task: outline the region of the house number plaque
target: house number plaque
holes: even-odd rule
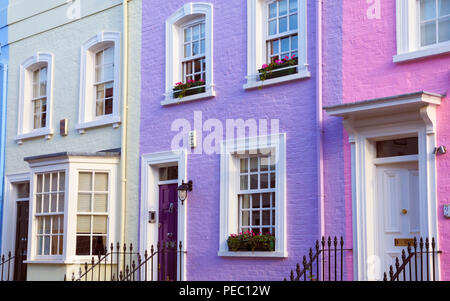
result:
[[[412,247],[414,243],[414,239],[406,239],[396,238],[395,240],[394,238],[395,246],[403,247],[407,247],[408,246],[408,242]]]

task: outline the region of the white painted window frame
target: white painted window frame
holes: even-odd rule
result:
[[[281,77],[260,81],[258,69],[261,69],[262,65],[267,63],[266,42],[269,39],[267,22],[268,18],[268,4],[274,0],[247,0],[247,44],[247,73],[246,77],[247,81],[242,88],[247,89],[251,89],[305,78],[309,78],[311,75],[308,67],[307,44],[307,0],[298,0],[298,73]]]
[[[218,256],[225,257],[248,257],[283,258],[288,257],[287,244],[286,190],[286,134],[276,134],[278,135],[263,136],[232,140],[223,141],[221,145],[220,186],[220,224],[219,247]],[[239,210],[238,194],[239,192],[239,157],[235,154],[256,153],[260,151],[265,153],[274,152],[276,160],[276,209],[276,239],[274,252],[232,252],[228,250],[227,239],[232,234],[238,234],[239,220],[238,214]]]
[[[188,181],[187,174],[187,149],[181,149],[179,150],[145,154],[141,156],[141,192],[139,225],[140,231],[139,244],[139,248],[141,255],[145,250],[149,251],[152,244],[156,248],[158,241],[158,213],[156,218],[156,222],[152,224],[149,223],[149,211],[159,212],[159,185],[163,184],[176,183],[181,184]],[[187,241],[187,207],[186,203],[190,201],[188,197],[183,206],[178,199],[178,240],[182,242],[184,251],[186,251]],[[159,179],[159,167],[178,165],[178,180],[173,180],[161,182]],[[186,254],[182,254],[182,268],[183,274],[179,274],[181,261],[177,260],[177,279],[183,281],[187,281],[186,260]],[[158,271],[155,269],[153,276],[156,280]],[[150,273],[148,276],[151,277]]]
[[[196,2],[189,2],[172,14],[166,21],[166,74],[164,100],[160,102],[162,106],[182,103],[196,100],[213,98],[215,95],[213,70],[213,5],[210,3]],[[206,44],[205,42],[206,77],[205,81],[206,91],[195,95],[178,98],[173,98],[173,89],[176,82],[182,82],[183,74],[181,62],[184,56],[183,45],[183,26],[194,19],[198,19],[201,15],[205,20]]]
[[[119,127],[121,120],[120,116],[121,78],[121,32],[116,32],[102,31],[89,39],[82,45],[81,50],[80,83],[80,90],[79,109],[78,124],[74,127],[83,135],[87,129],[110,125],[115,128]],[[94,85],[95,81],[95,54],[100,51],[109,47],[114,47],[114,83],[113,112],[111,115],[97,116],[95,109],[96,101]]]
[[[54,55],[51,53],[44,53],[38,52],[20,65],[20,79],[19,96],[18,119],[18,131],[15,140],[20,145],[26,140],[41,137],[45,137],[48,141],[54,133],[52,126],[53,87],[54,59]],[[33,122],[32,93],[32,81],[33,71],[45,65],[47,66],[47,100],[46,123],[45,127],[37,129],[33,129]]]
[[[450,41],[435,44],[423,47],[420,44],[420,17],[419,13],[420,9],[420,0],[396,0],[396,27],[397,49],[397,53],[393,58],[393,63],[399,63],[423,58],[443,54],[450,52]]]
[[[85,171],[105,172],[109,174],[108,223],[108,234],[107,245],[117,241],[120,231],[120,214],[118,211],[117,197],[118,193],[117,177],[120,158],[104,158],[94,157],[90,158],[80,157],[73,158],[57,159],[30,163],[31,172],[30,189],[30,213],[28,249],[27,259],[26,263],[41,264],[82,264],[91,260],[93,256],[76,256],[76,234],[77,212],[78,190],[78,173]],[[53,172],[56,171],[65,171],[66,189],[65,195],[64,218],[64,233],[63,254],[60,256],[40,256],[36,255],[36,250],[37,242],[35,233],[37,229],[37,220],[35,217],[35,205],[36,201],[34,193],[36,182],[36,174],[41,173]]]

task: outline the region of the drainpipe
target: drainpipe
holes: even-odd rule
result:
[[[3,219],[4,198],[5,194],[4,192],[5,182],[5,152],[6,130],[6,120],[7,86],[8,64],[0,64],[0,71],[2,74],[2,93],[0,101],[1,101],[1,116],[0,151],[0,194],[1,192],[0,201],[0,253],[2,249],[2,243]]]
[[[122,75],[123,88],[122,93],[123,98],[122,103],[123,107],[122,114],[122,121],[121,158],[121,201],[122,205],[121,230],[121,243],[126,243],[125,227],[126,223],[127,193],[127,135],[128,113],[128,0],[123,0],[123,41],[122,62],[123,66]]]
[[[322,112],[323,102],[323,93],[322,89],[323,85],[323,61],[322,52],[323,48],[322,41],[322,12],[323,4],[322,0],[318,0],[316,3],[316,21],[317,25],[316,44],[317,50],[316,61],[317,59],[316,68],[317,77],[316,75],[316,101],[317,105],[316,112],[317,139],[316,143],[317,151],[317,166],[318,180],[317,187],[318,191],[319,231],[319,237],[325,236],[324,205],[324,186],[323,147],[323,116]]]

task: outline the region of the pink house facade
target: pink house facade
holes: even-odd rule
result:
[[[450,280],[449,234],[450,222],[444,210],[449,201],[449,156],[444,149],[450,145],[448,96],[450,84],[450,27],[449,22],[450,6],[449,1],[343,1],[342,8],[342,42],[329,42],[342,54],[339,59],[326,59],[328,54],[324,54],[329,69],[325,71],[324,90],[324,139],[325,177],[334,181],[325,184],[324,214],[326,231],[345,228],[347,240],[353,240],[353,279],[366,280],[381,280],[388,266],[394,263],[395,256],[401,258],[401,251],[412,237],[429,238],[431,250],[431,239],[435,238],[437,249],[443,252],[437,257],[436,278],[443,280]],[[343,133],[335,136],[338,119]],[[344,200],[335,191],[344,192]],[[338,87],[342,87],[341,93],[333,91]],[[343,158],[341,163],[335,158]]]

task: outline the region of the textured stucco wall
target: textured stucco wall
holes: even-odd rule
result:
[[[188,155],[188,178],[194,182],[194,190],[191,194],[187,203],[187,280],[283,280],[289,273],[313,245],[318,233],[317,191],[315,117],[316,106],[315,89],[315,27],[315,1],[308,1],[308,60],[312,74],[312,78],[274,86],[266,87],[261,90],[244,91],[242,87],[245,82],[247,62],[247,15],[246,2],[241,0],[221,1],[211,1],[214,6],[214,73],[217,96],[209,100],[202,100],[166,107],[160,105],[165,85],[165,20],[173,13],[188,1],[176,0],[168,2],[163,6],[156,0],[143,2],[142,62],[141,145],[141,154],[168,151],[171,147],[171,141],[176,133],[170,130],[172,122],[178,118],[187,118],[193,127],[193,111],[202,111],[204,121],[210,118],[220,119],[225,127],[225,119],[280,119],[280,132],[287,132],[287,226],[289,259],[264,259],[226,258],[218,257],[219,236],[220,160],[219,155]]]
[[[421,91],[425,91],[448,95],[450,84],[449,78],[450,62],[449,54],[398,64],[393,63],[392,59],[396,52],[396,13],[394,0],[380,2],[381,15],[379,19],[368,19],[367,10],[372,5],[363,0],[343,1],[343,60],[342,64],[343,102],[345,103]],[[450,258],[447,254],[450,243],[449,235],[450,227],[450,221],[443,218],[442,204],[449,203],[450,158],[446,155],[437,158],[438,198],[438,211],[436,215],[438,220],[440,247],[444,252],[441,257],[441,267],[443,279],[450,280]],[[449,126],[449,107],[447,97],[438,109],[437,141],[438,145],[450,145]],[[350,149],[347,136],[344,132],[345,191],[346,203],[351,202],[351,180]],[[351,215],[347,215],[347,225],[351,223]]]

